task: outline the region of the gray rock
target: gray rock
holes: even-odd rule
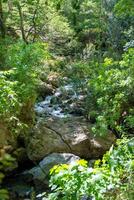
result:
[[[79,157],[72,154],[62,153],[53,153],[51,154],[46,157],[40,162],[39,163],[37,166],[28,171],[26,171],[22,174],[27,177],[28,175],[32,175],[33,178],[32,178],[35,184],[35,185],[39,187],[40,185],[44,186],[42,185],[48,185],[48,182],[49,172],[52,167],[58,164],[69,164],[74,161],[80,159]]]
[[[109,133],[105,136],[105,138],[98,137],[94,137],[94,136],[91,132],[91,125],[82,117],[59,118],[45,117],[47,118],[42,118],[38,121],[33,130],[31,137],[27,146],[27,153],[29,157],[32,161],[38,161],[42,159],[46,156],[52,153],[71,153],[84,158],[89,159],[93,158],[91,159],[97,158],[101,156],[109,149],[113,142],[115,142],[116,139],[114,135],[115,134]]]

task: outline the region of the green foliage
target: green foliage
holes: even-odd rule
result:
[[[73,83],[74,81],[74,84],[78,84],[81,85],[82,81],[84,84],[85,79],[89,78],[89,75],[91,70],[89,66],[89,63],[82,60],[77,60],[71,63],[67,63],[69,64],[67,65],[64,72],[66,76],[72,80]]]
[[[1,72],[0,75],[0,116],[6,118],[7,116],[7,118],[12,114],[10,113],[14,113],[14,109],[17,110],[18,110],[17,108],[19,105],[18,98],[17,100],[17,95],[14,90],[15,85],[16,87],[17,82],[12,82],[8,80],[7,79],[5,75],[6,74],[11,73],[9,70],[8,72],[4,73],[6,72]]]
[[[36,87],[38,83],[38,75],[40,75],[41,80],[45,82],[49,73],[57,72],[58,76],[68,77],[82,95],[87,95],[87,99],[85,103],[86,114],[89,120],[94,123],[92,129],[94,134],[98,134],[103,136],[109,132],[109,129],[116,132],[119,136],[125,133],[133,134],[134,128],[134,61],[133,36],[134,0],[46,0],[0,0],[0,26],[1,24],[0,65],[1,69],[0,74],[0,122],[4,123],[15,135],[25,132],[24,129],[30,121],[26,114],[31,114],[36,97]],[[50,183],[55,192],[49,195],[49,199],[61,199],[72,200],[80,199],[85,195],[90,196],[97,200],[106,199],[132,199],[134,182],[134,176],[130,173],[133,171],[132,148],[130,147],[132,142],[127,140],[117,147],[111,149],[95,167],[94,169],[88,168],[86,161],[79,161],[71,165],[63,165],[55,168],[51,171],[52,175]],[[0,199],[8,199],[6,190],[0,190]],[[0,165],[2,162],[2,170],[9,167],[4,163],[6,159],[0,160]],[[53,59],[49,60],[50,56],[48,49],[53,55]],[[55,57],[58,56],[66,56],[70,59],[61,58]],[[0,176],[0,180],[3,178],[3,172]],[[126,52],[122,56],[123,48]],[[65,66],[65,60],[69,63]]]
[[[15,159],[10,156],[10,155],[6,153],[2,150],[1,149],[0,162],[0,200],[8,200],[9,198],[8,191],[6,189],[2,189],[1,186],[2,181],[4,177],[4,173],[7,171],[8,171],[9,168],[14,166]]]
[[[11,75],[11,79],[16,80],[18,83],[18,88],[20,91],[21,92],[18,91],[18,95],[21,96],[21,99],[29,99],[29,95],[34,95],[37,75],[39,68],[40,63],[41,65],[42,59],[44,59],[48,56],[45,45],[38,43],[26,45],[25,43],[21,42],[20,42],[10,46],[8,52],[7,65],[12,67],[14,71],[15,72]]]
[[[78,0],[68,0],[63,2],[61,6],[60,13],[64,15],[68,20],[72,29],[74,29],[75,33],[75,37],[77,41],[77,45],[75,49],[76,56],[78,53],[82,53],[83,48],[85,48],[87,43],[87,45],[95,41],[95,39],[97,44],[98,42],[98,38],[100,31],[100,24],[99,19],[100,13],[99,15],[100,9],[100,3],[96,1],[92,0],[91,1],[85,0],[84,1]]]
[[[133,86],[134,80],[134,49],[130,49],[123,55],[123,59],[120,62],[114,61],[108,58],[105,58],[104,63],[97,65],[96,72],[94,70],[89,81],[89,91],[91,92],[91,96],[89,96],[89,113],[96,110],[96,124],[93,128],[94,133],[98,134],[103,135],[107,133],[109,128],[115,130],[119,133],[132,131],[134,127],[133,118],[134,109],[133,105],[133,90],[134,84]]]
[[[6,65],[9,66],[10,70],[0,72],[0,112],[1,120],[10,124],[11,124],[12,128],[16,128],[16,126],[21,128],[25,125],[21,122],[20,117],[22,108],[27,105],[29,101],[32,107],[34,103],[36,96],[36,91],[37,79],[41,64],[42,64],[42,59],[48,57],[48,52],[47,54],[46,46],[39,43],[31,44],[27,45],[23,42],[17,42],[19,43],[12,44],[9,46],[7,52]],[[12,125],[15,124],[17,125]]]
[[[53,54],[62,55],[67,55],[71,54],[72,50],[76,45],[77,44],[75,40],[73,39],[74,35],[74,31],[70,26],[68,20],[63,16],[56,12],[55,11],[54,9],[50,7],[48,10],[49,11],[48,18],[46,21],[46,25],[47,31],[46,35],[47,35],[49,41],[49,45],[51,50],[53,53]]]
[[[110,150],[104,155],[102,160],[99,160],[95,162],[94,168],[89,168],[87,162],[83,160],[80,160],[68,165],[65,164],[53,167],[50,172],[51,175],[50,184],[52,192],[49,196],[50,200],[62,199],[67,200],[79,200],[83,197],[89,197],[95,200],[100,200],[109,199],[113,200],[118,199],[123,200],[124,198],[127,200],[133,200],[133,191],[132,187],[128,189],[129,185],[129,180],[134,186],[134,179],[133,175],[134,169],[134,159],[133,155],[134,151],[134,139],[125,139],[118,142],[117,148],[112,146]],[[129,190],[129,194],[124,193]]]
[[[134,1],[132,0],[126,0],[128,1],[124,0],[119,0],[115,6],[115,11],[118,16],[134,16]]]

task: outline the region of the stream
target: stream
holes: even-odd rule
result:
[[[84,111],[84,107],[83,101],[84,103],[85,96],[81,90],[77,91],[74,88],[73,84],[67,84],[64,86],[59,87],[55,90],[54,94],[46,96],[42,101],[36,103],[34,108],[36,115],[36,119],[41,118],[48,116],[50,116],[60,118],[69,118],[75,116],[79,116],[83,115]],[[23,168],[18,169],[13,175],[9,176],[4,180],[3,187],[7,189],[10,193],[10,200],[43,200],[48,199],[45,196],[44,190],[48,191],[48,188],[39,188],[35,187],[34,183],[32,182],[30,177],[24,176],[24,175],[23,171],[27,170],[35,166],[34,164],[31,164],[31,162],[27,161],[28,162],[23,164]],[[26,163],[26,168],[25,166]]]
[[[71,117],[78,115],[83,115],[84,110],[82,107],[83,100],[85,99],[85,95],[81,93],[83,92],[82,91],[78,91],[76,92],[73,86],[73,84],[69,84],[64,86],[63,86],[56,89],[55,93],[52,95],[47,96],[44,100],[45,101],[38,102],[35,106],[35,110],[36,116],[42,117],[45,116],[50,116],[62,118]]]

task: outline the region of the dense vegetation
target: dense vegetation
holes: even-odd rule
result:
[[[85,198],[87,197],[98,200],[109,199],[121,199],[119,200],[128,199],[133,199],[134,193],[133,189],[134,183],[133,184],[134,179],[133,174],[134,167],[133,158],[132,154],[134,153],[133,140],[125,140],[121,141],[118,141],[118,146],[114,150],[112,145],[111,149],[104,155],[102,160],[97,160],[94,165],[94,168],[89,167],[87,161],[83,160],[79,160],[70,165],[64,164],[60,166],[54,166],[51,170],[50,174],[52,175],[50,182],[50,185],[54,191],[49,197],[51,199],[68,199],[72,200]]]
[[[92,130],[95,135],[99,135],[103,137],[111,131],[121,140],[116,147],[111,147],[110,151],[104,155],[103,159],[99,163],[95,164],[95,168],[90,171],[87,162],[80,161],[72,166],[65,165],[53,168],[50,183],[55,192],[49,195],[49,199],[65,199],[69,200],[81,199],[84,195],[97,200],[106,199],[126,199],[131,200],[134,196],[133,190],[134,180],[133,174],[134,170],[133,149],[134,145],[133,141],[134,125],[134,40],[134,0],[32,0],[0,0],[0,124],[4,125],[11,133],[14,139],[23,138],[28,134],[29,128],[33,125],[35,118],[33,109],[38,95],[38,86],[42,78],[46,79],[49,73],[58,74],[58,78],[62,80],[66,76],[76,87],[84,90],[86,97],[84,104],[85,109],[83,114],[92,125]],[[7,154],[5,147],[0,146],[0,183],[6,173],[5,168],[13,164],[14,159]],[[7,191],[0,189],[0,200],[8,199]]]

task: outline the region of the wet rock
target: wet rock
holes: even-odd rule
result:
[[[53,96],[49,95],[51,96],[47,96],[44,101],[41,102],[36,104],[35,107],[35,109],[34,109],[37,116],[42,117],[51,116],[49,115],[53,116],[56,116],[62,118],[66,117],[69,115],[67,114],[66,114],[61,106],[62,105],[59,105],[56,98],[52,95]]]
[[[36,124],[33,129],[31,136],[27,145],[27,153],[29,158],[33,161],[38,161],[40,160],[49,154],[54,153],[71,153],[87,159],[93,158],[91,159],[97,158],[101,156],[109,149],[111,145],[116,139],[112,133],[108,133],[105,138],[95,137],[94,136],[91,131],[91,124],[85,120],[82,116],[85,110],[84,106],[85,104],[84,102],[86,97],[84,92],[83,94],[81,90],[76,92],[74,88],[73,84],[68,84],[61,87],[57,88],[54,94],[46,97],[44,101],[39,103],[35,105],[35,109],[37,116],[37,120]]]
[[[23,173],[24,175],[25,176],[29,174],[30,176],[31,174],[33,178],[32,179],[34,182],[36,186],[37,189],[37,187],[41,188],[41,185],[43,189],[44,185],[48,185],[49,176],[49,172],[52,167],[58,164],[69,164],[74,161],[80,159],[79,157],[72,154],[62,153],[53,153],[51,154],[46,157],[40,162],[39,163],[37,166],[28,171],[26,171]]]
[[[76,93],[74,89],[72,84],[67,84],[69,85],[62,86],[56,89],[53,95],[49,95],[44,99],[45,100],[40,102],[35,105],[35,111],[37,116],[45,116],[43,115],[51,116],[49,115],[54,116],[62,118],[68,117],[71,115],[69,114],[79,116],[83,115],[84,112],[85,114],[85,103],[84,105],[85,99],[85,95],[79,94]]]
[[[31,138],[29,140],[27,147],[27,152],[28,156],[32,161],[36,161],[40,160],[46,156],[51,153],[71,153],[84,158],[91,159],[98,158],[101,156],[109,149],[113,142],[115,142],[116,139],[114,135],[115,134],[109,133],[105,136],[105,138],[98,137],[94,137],[94,136],[91,132],[91,124],[90,124],[82,117],[76,117],[72,116],[74,117],[66,118],[48,117],[44,118],[40,118],[34,128],[33,131]]]

